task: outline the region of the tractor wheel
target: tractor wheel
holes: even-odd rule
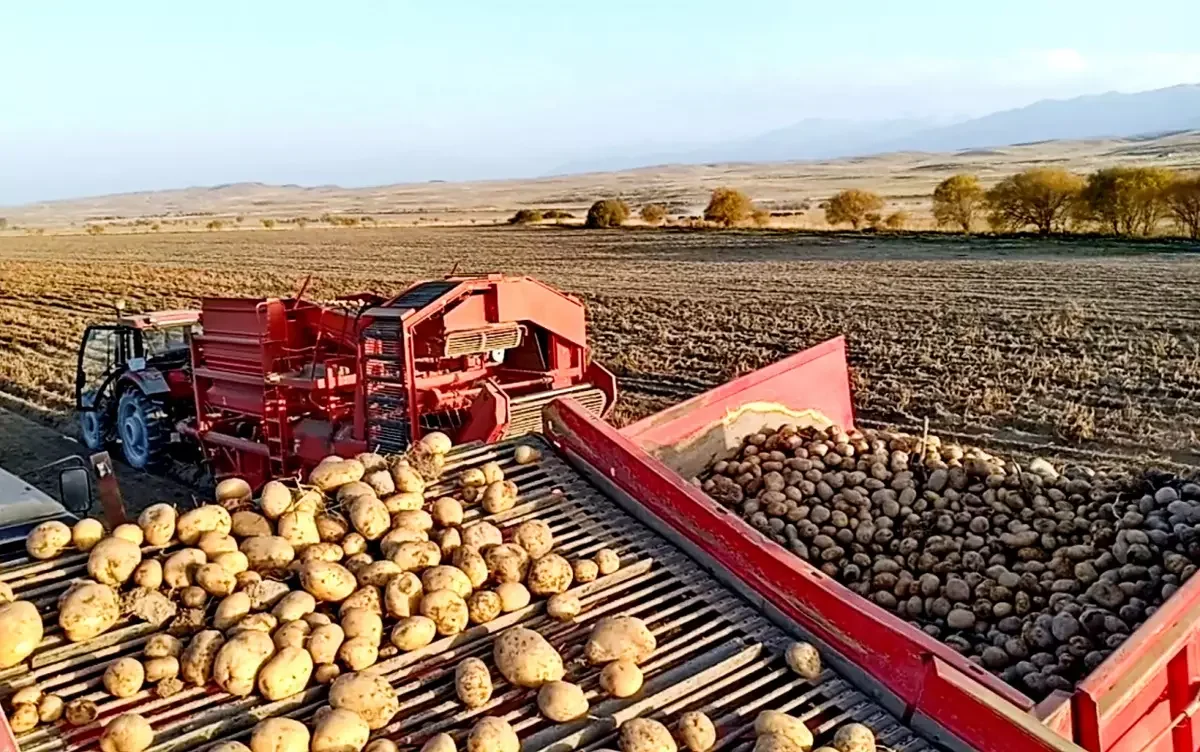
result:
[[[105,445],[108,431],[106,416],[102,410],[80,410],[78,414],[80,425],[80,432],[83,442],[88,449],[95,451],[102,450]],[[86,406],[92,406],[94,396],[85,395],[85,402]]]
[[[126,463],[136,469],[144,469],[158,464],[165,459],[169,447],[170,431],[167,413],[161,404],[135,390],[125,391],[119,401],[117,411],[117,432],[121,441]]]

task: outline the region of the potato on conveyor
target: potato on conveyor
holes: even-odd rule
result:
[[[294,719],[279,717],[273,717],[262,720],[254,727],[249,744],[251,752],[309,752],[310,732],[303,722]]]
[[[453,739],[449,734],[443,732],[430,737],[421,747],[420,752],[458,752]]]
[[[14,703],[8,718],[9,725],[12,731],[19,734],[29,731],[36,727],[40,719],[36,705],[29,703]]]
[[[459,662],[455,671],[455,687],[458,698],[467,708],[476,708],[485,705],[491,698],[493,690],[493,685],[489,671],[485,663],[480,659],[475,657],[468,657]]]
[[[263,631],[249,629],[239,632],[222,645],[217,653],[213,666],[213,679],[217,685],[230,694],[248,696],[254,691],[256,677],[260,669],[275,653],[275,647],[270,635]]]
[[[343,600],[357,588],[356,578],[347,568],[337,563],[318,561],[305,562],[301,567],[299,575],[301,586],[319,601],[336,602]]]
[[[283,647],[260,670],[257,677],[257,685],[260,695],[269,700],[279,700],[302,692],[308,684],[314,668],[314,663],[309,653],[301,647]]]
[[[227,534],[232,530],[232,522],[229,512],[222,507],[215,505],[207,505],[185,512],[177,518],[175,532],[181,543],[187,546],[194,546],[205,532],[215,531]]]
[[[205,630],[194,635],[182,654],[181,660],[180,673],[182,679],[197,686],[204,686],[212,677],[214,663],[217,655],[225,642],[225,638],[219,630]]]
[[[315,726],[310,746],[310,752],[357,752],[363,749],[369,740],[370,728],[365,720],[355,713],[348,710],[334,709],[322,716]]]
[[[59,555],[72,541],[72,530],[62,522],[54,520],[41,523],[31,530],[26,539],[26,550],[30,557],[42,560],[50,559]]]
[[[796,642],[789,645],[785,652],[785,661],[792,671],[809,681],[814,682],[819,679],[822,669],[820,656],[815,647],[808,643]]]
[[[657,646],[655,637],[642,620],[631,616],[618,616],[601,619],[594,627],[585,646],[585,656],[590,663],[597,665],[621,659],[628,659],[640,664],[650,657]]]
[[[532,560],[540,558],[551,552],[554,540],[552,532],[548,524],[542,520],[530,520],[520,524],[513,533],[512,542],[524,549]]]
[[[94,518],[84,518],[75,523],[72,529],[72,542],[79,550],[87,552],[104,537],[105,533],[102,523]]]
[[[716,729],[710,718],[702,712],[696,711],[691,711],[683,714],[680,718],[678,725],[679,738],[690,752],[706,752],[714,746],[716,741]]]
[[[755,733],[760,736],[778,735],[788,740],[791,744],[800,749],[805,750],[811,749],[813,742],[812,734],[804,723],[799,719],[784,713],[773,710],[764,710],[759,713],[754,722]]]
[[[589,704],[583,691],[578,685],[561,680],[547,682],[540,687],[537,697],[537,703],[540,711],[547,719],[557,722],[563,723],[579,719],[588,713]]]
[[[142,752],[153,744],[154,736],[152,728],[148,721],[140,715],[135,713],[126,713],[112,720],[105,725],[100,738],[100,748],[102,752]]]
[[[512,627],[496,637],[493,646],[493,660],[499,672],[513,685],[537,689],[547,682],[561,680],[565,673],[562,659],[559,653],[538,633],[522,627]]]
[[[661,723],[653,719],[635,718],[622,723],[619,730],[619,745],[621,752],[677,752],[677,746],[668,729]]]
[[[333,708],[352,711],[364,719],[371,730],[380,729],[389,724],[399,710],[399,701],[395,691],[386,678],[379,674],[370,672],[340,675],[332,684],[329,693],[329,703]]]
[[[140,547],[144,540],[144,534],[139,526],[131,523],[124,523],[113,529],[112,536],[126,540]]]
[[[116,591],[109,586],[92,582],[86,582],[71,587],[60,597],[59,604],[58,622],[71,642],[82,642],[104,633],[120,619],[120,603]]]
[[[24,661],[36,648],[43,638],[43,623],[35,605],[29,601],[17,600],[0,606],[0,631],[5,637],[0,643],[0,669],[10,668]]]
[[[526,583],[531,593],[540,596],[548,596],[566,591],[571,586],[573,579],[573,571],[569,562],[559,554],[551,553],[532,561],[529,567]]]
[[[138,545],[122,538],[110,536],[102,540],[93,547],[89,553],[87,568],[89,575],[98,582],[104,585],[119,586],[129,580],[141,559],[141,551]]]
[[[643,673],[638,665],[632,659],[619,659],[606,664],[600,673],[599,681],[602,689],[611,696],[619,698],[629,697],[640,691],[643,684]]]
[[[581,605],[578,595],[569,591],[551,596],[548,600],[546,606],[547,615],[558,621],[567,622],[571,621],[581,612]]]
[[[876,740],[872,731],[864,725],[859,723],[850,723],[838,728],[834,735],[833,746],[839,752],[873,752],[876,748]]]
[[[501,718],[491,717],[483,717],[478,720],[472,728],[467,739],[466,752],[520,752],[520,741],[515,731],[507,721]]]

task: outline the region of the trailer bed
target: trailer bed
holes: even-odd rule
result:
[[[509,719],[521,739],[523,752],[616,749],[615,726],[632,717],[656,717],[672,728],[683,711],[704,710],[718,727],[717,752],[746,752],[754,743],[752,724],[757,712],[771,707],[803,718],[821,746],[842,723],[856,721],[872,727],[881,746],[904,752],[934,749],[935,745],[871,700],[861,687],[826,663],[819,681],[811,683],[790,672],[780,654],[791,638],[764,614],[619,505],[629,501],[605,493],[542,438],[530,436],[522,442],[539,441],[543,459],[522,467],[512,462],[513,442],[456,449],[449,458],[447,477],[496,459],[521,489],[517,507],[504,513],[483,516],[479,507],[470,507],[463,523],[486,517],[504,530],[532,518],[546,521],[555,535],[555,551],[569,558],[589,556],[603,546],[617,550],[623,564],[617,572],[574,588],[581,596],[583,611],[572,624],[555,623],[544,614],[544,600],[413,652],[382,659],[376,666],[398,691],[401,710],[390,725],[374,733],[410,750],[440,731],[450,732],[461,746],[475,719],[489,714]],[[101,725],[117,715],[135,710],[148,718],[156,734],[150,752],[188,752],[207,749],[222,741],[247,741],[256,722],[271,715],[307,719],[326,702],[327,687],[317,686],[279,702],[229,696],[212,685],[187,688],[162,700],[146,689],[128,700],[109,697],[100,682],[107,664],[124,655],[137,657],[154,628],[147,624],[125,622],[87,643],[66,643],[54,617],[56,597],[84,571],[85,555],[78,552],[46,563],[16,558],[0,564],[0,577],[22,598],[33,600],[46,617],[46,639],[25,665],[0,672],[0,698],[31,682],[68,700],[84,696],[98,704],[101,718],[89,726],[44,725],[15,739],[19,752],[79,752],[95,749]],[[454,668],[464,656],[490,657],[493,636],[516,623],[541,632],[563,655],[569,678],[582,686],[592,705],[588,719],[558,725],[538,715],[535,690],[511,687],[493,670],[494,698],[481,709],[464,709],[454,694]],[[657,638],[658,649],[644,665],[645,689],[629,699],[608,699],[598,690],[598,670],[582,660],[583,646],[592,625],[603,616],[628,613],[644,619]],[[7,720],[0,731],[0,752],[16,752]],[[451,489],[445,482],[427,492],[433,498]]]

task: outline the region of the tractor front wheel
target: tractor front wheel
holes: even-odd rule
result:
[[[80,426],[80,435],[86,447],[91,450],[98,451],[104,448],[108,432],[104,413],[99,410],[81,409],[78,414]],[[94,395],[86,395],[84,404],[88,407],[94,407]]]
[[[162,405],[138,391],[130,390],[122,394],[118,404],[116,426],[127,464],[136,469],[145,469],[156,465],[165,459],[169,448],[170,434],[168,416]]]

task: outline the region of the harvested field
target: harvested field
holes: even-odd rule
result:
[[[76,344],[85,324],[111,319],[111,302],[123,297],[132,310],[191,305],[202,294],[288,294],[311,272],[315,297],[366,289],[392,292],[413,279],[444,274],[495,271],[530,274],[587,299],[596,356],[620,375],[623,394],[614,419],[624,423],[831,336],[844,333],[849,340],[859,414],[866,424],[889,423],[915,429],[926,417],[941,435],[1016,453],[1040,451],[1099,464],[1133,461],[1196,463],[1200,458],[1200,260],[1182,245],[1132,246],[1109,241],[967,240],[946,236],[881,237],[747,232],[593,231],[547,228],[316,229],[274,232],[0,238],[0,391],[56,411],[71,410]]]

